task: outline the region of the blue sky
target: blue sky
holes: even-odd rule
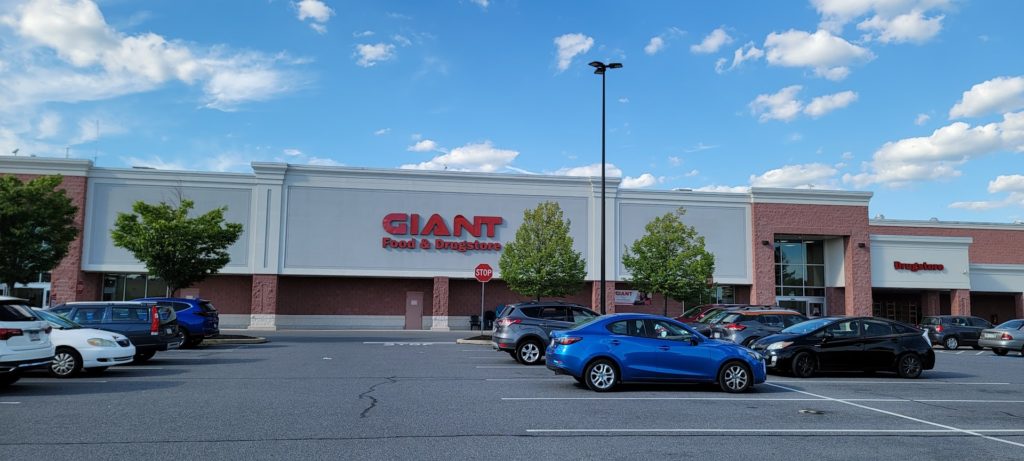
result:
[[[7,154],[87,158],[104,167],[148,166],[157,168],[249,172],[251,160],[382,168],[420,168],[538,174],[598,175],[600,171],[600,79],[586,63],[595,60],[625,64],[607,75],[607,159],[626,187],[738,191],[753,186],[874,191],[870,214],[896,219],[1010,222],[1024,220],[1024,31],[1024,1],[862,0],[656,2],[483,0],[383,1],[3,0],[0,4],[0,152]]]

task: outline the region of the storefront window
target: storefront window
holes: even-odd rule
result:
[[[102,300],[107,301],[123,301],[146,297],[167,296],[167,285],[163,280],[157,277],[148,276],[144,274],[105,274],[103,280]]]
[[[776,296],[824,296],[825,281],[824,250],[824,244],[820,241],[794,241],[780,240],[775,243],[776,265]]]

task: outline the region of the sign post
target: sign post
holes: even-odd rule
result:
[[[483,333],[484,323],[484,302],[485,286],[486,282],[490,281],[493,275],[493,269],[487,263],[482,263],[476,266],[474,273],[475,278],[481,283],[481,293],[480,316],[480,324],[481,334]]]

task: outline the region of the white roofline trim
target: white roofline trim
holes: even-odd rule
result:
[[[825,205],[868,206],[873,193],[869,192],[830,190],[805,189],[766,188],[760,187],[752,187],[750,193],[751,203],[771,203],[794,204]]]
[[[869,226],[908,227],[939,228],[974,229],[1001,230],[1024,231],[1024,224],[993,223],[975,222],[945,221],[894,220],[892,219],[869,219]]]

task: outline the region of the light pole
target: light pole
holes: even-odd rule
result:
[[[594,73],[600,75],[602,80],[602,133],[601,156],[601,209],[600,242],[600,312],[603,316],[606,312],[606,291],[605,287],[606,281],[605,233],[606,223],[605,214],[606,202],[605,197],[606,193],[605,142],[605,75],[607,69],[614,69],[623,67],[622,63],[610,63],[606,64],[598,61],[589,62],[589,65],[595,68]]]

